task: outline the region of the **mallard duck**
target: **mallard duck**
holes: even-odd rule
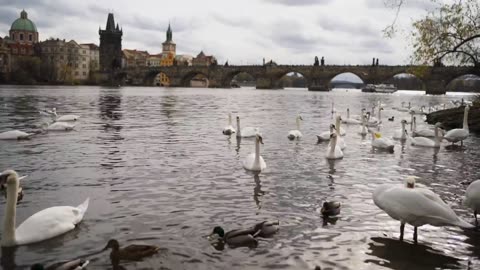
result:
[[[246,229],[238,229],[230,231],[229,230],[226,234],[224,230],[221,226],[216,226],[213,230],[209,237],[217,236],[217,239],[213,238],[214,246],[219,245],[223,247],[224,242],[233,248],[236,247],[247,247],[254,248],[258,246],[258,240],[254,236],[255,233],[252,228]]]
[[[135,244],[129,245],[123,248],[120,248],[118,241],[114,239],[108,241],[106,247],[102,251],[106,250],[110,248],[112,249],[110,254],[110,258],[112,262],[112,264],[117,265],[121,260],[138,261],[145,257],[151,256],[156,253],[157,253],[160,248],[156,246],[152,245],[137,245]]]
[[[394,121],[394,116],[393,116],[389,118],[388,117],[388,121]]]
[[[38,263],[31,266],[30,270],[79,270],[83,269],[89,264],[89,260],[76,259],[78,260],[67,261],[56,263],[51,265],[47,267],[44,267],[44,265]]]
[[[325,201],[321,209],[321,214],[324,216],[334,216],[339,214],[340,212],[341,205],[340,203],[335,201],[331,201],[329,202]]]

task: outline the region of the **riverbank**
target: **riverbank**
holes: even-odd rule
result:
[[[439,111],[427,114],[427,119],[426,121],[430,124],[435,124],[436,122],[440,122],[444,125],[447,130],[455,128],[462,128],[463,124],[464,106],[461,107],[444,110]],[[480,105],[475,105],[470,108],[468,119],[469,131],[475,133],[480,134]]]

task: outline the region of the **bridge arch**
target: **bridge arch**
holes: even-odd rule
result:
[[[445,87],[447,92],[476,92],[480,91],[480,75],[472,73],[468,73],[466,74],[465,74],[450,78],[449,79],[446,83]]]
[[[207,81],[207,88],[208,86],[208,82],[210,79],[208,75],[201,71],[195,70],[193,70],[189,72],[182,76],[180,86],[183,87],[191,87],[191,81],[195,78],[202,77],[206,79]]]
[[[363,74],[354,70],[345,69],[345,70],[340,71],[330,74],[330,76],[328,76],[327,81],[330,82],[336,77],[343,74],[352,74],[359,78],[362,82],[367,83],[368,81],[367,74]]]
[[[144,85],[153,86],[169,86],[171,83],[171,78],[173,78],[171,74],[165,69],[153,69],[146,73],[144,80]]]
[[[407,71],[403,72],[399,72],[394,74],[391,74],[389,78],[384,81],[386,83],[394,84],[398,89],[405,90],[423,90],[426,88],[424,80],[420,79],[419,77],[414,74]]]
[[[236,71],[228,72],[222,79],[222,86],[226,88],[232,87],[231,86],[231,84],[235,77],[237,77],[237,75],[246,74],[247,74],[252,77],[255,82],[255,85],[257,79],[254,73],[253,73],[248,70],[234,70]]]
[[[339,74],[338,74],[328,80],[327,84],[328,82],[329,89],[338,88],[347,88],[341,86],[350,86],[354,88],[360,89],[366,82],[359,76],[352,72],[344,72]]]
[[[293,68],[287,68],[278,73],[277,72],[274,76],[273,83],[273,88],[279,89],[283,89],[283,84],[282,80],[286,75],[291,74],[298,74],[302,76],[305,81],[305,88],[308,88],[311,82],[310,76],[307,75],[306,72],[295,68],[296,67],[291,67]]]

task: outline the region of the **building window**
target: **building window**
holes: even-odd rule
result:
[[[13,54],[17,54],[18,53],[18,49],[17,48],[13,48]]]
[[[63,52],[64,51],[63,48],[60,48],[60,52]]]
[[[86,54],[86,50],[83,50],[83,54]]]
[[[61,60],[64,60],[64,56],[62,54],[60,57]]]
[[[12,39],[15,40],[15,34],[12,34]]]
[[[81,59],[84,61],[86,61],[86,58],[84,57]]]
[[[75,64],[75,68],[78,68],[78,64],[76,62]]]
[[[87,75],[85,71],[84,70],[83,74],[85,77]]]
[[[29,41],[32,41],[32,34],[29,34]]]
[[[85,68],[86,68],[86,64],[83,64],[82,67]]]
[[[20,40],[23,40],[24,37],[22,32],[20,35]]]
[[[75,75],[78,76],[79,74],[79,72],[77,71],[75,71]]]

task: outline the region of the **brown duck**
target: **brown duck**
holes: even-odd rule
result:
[[[151,256],[156,253],[157,253],[160,248],[156,246],[150,245],[138,245],[134,244],[126,246],[127,247],[120,248],[118,241],[114,239],[110,239],[106,246],[102,251],[106,250],[110,248],[112,249],[110,256],[111,261],[113,265],[118,265],[121,260],[138,261],[145,257]]]

